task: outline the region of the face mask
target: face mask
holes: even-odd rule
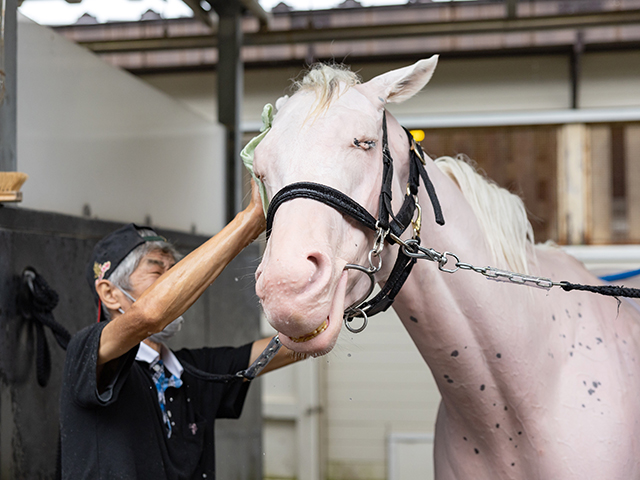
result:
[[[157,343],[164,343],[172,337],[179,331],[181,330],[184,319],[182,316],[180,316],[170,323],[160,332],[151,335],[148,339]]]
[[[184,319],[182,316],[180,316],[167,325],[165,327],[162,331],[154,334],[148,337],[148,339],[154,342],[159,343],[163,343],[167,341],[177,333],[181,330]],[[118,287],[131,301],[135,303],[136,299],[132,297],[129,293],[122,289]],[[124,313],[121,307],[117,310],[124,315]]]

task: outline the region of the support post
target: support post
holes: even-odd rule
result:
[[[571,70],[570,74],[571,80],[571,109],[579,109],[579,98],[580,76],[582,55],[584,50],[584,33],[580,30],[576,33],[576,37],[571,54],[570,66]]]
[[[17,166],[16,155],[16,87],[17,79],[16,75],[17,57],[17,0],[0,0],[0,171],[16,171]]]
[[[627,238],[627,243],[636,243],[640,242],[640,188],[638,187],[640,180],[640,126],[637,124],[630,124],[625,127],[625,170],[626,192],[626,211],[628,231]]]
[[[583,244],[589,242],[588,233],[589,203],[591,184],[590,145],[590,138],[585,124],[568,124],[560,127],[558,133],[558,179],[557,183],[558,209],[558,237],[559,243],[568,245]]]
[[[218,32],[218,61],[217,68],[218,120],[224,125],[226,132],[225,161],[225,213],[227,222],[231,221],[242,205],[242,173],[239,154],[241,141],[240,118],[243,90],[243,65],[241,57],[241,49],[243,41],[242,22],[242,5],[237,1],[222,0],[211,3],[219,17]]]
[[[590,143],[590,156],[589,161],[591,168],[591,186],[590,213],[587,224],[591,241],[595,244],[610,244],[612,240],[613,194],[611,141],[611,127],[607,125],[594,125],[589,127]]]

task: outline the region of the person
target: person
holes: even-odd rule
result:
[[[187,363],[205,372],[217,374],[234,374],[247,368],[262,352],[271,340],[267,338],[239,347],[184,349],[172,352],[164,342],[181,327],[183,314],[216,278],[227,264],[265,229],[265,221],[261,202],[254,184],[251,203],[219,233],[179,261],[174,247],[150,229],[130,224],[112,233],[96,244],[87,271],[87,277],[98,305],[98,322],[83,329],[74,335],[68,346],[61,391],[60,438],[61,476],[67,479],[162,479],[215,478],[214,429],[215,418],[239,418],[250,382],[241,379],[224,383],[201,380],[184,369]],[[298,358],[283,346],[262,373],[289,364]]]

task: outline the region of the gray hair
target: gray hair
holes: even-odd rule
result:
[[[130,277],[139,265],[144,256],[153,251],[160,251],[165,254],[171,255],[177,263],[182,257],[182,256],[170,242],[158,240],[154,240],[142,244],[133,249],[120,263],[108,278],[110,282],[120,289],[128,293],[131,289]],[[156,232],[150,229],[143,228],[138,230],[139,234],[144,237],[147,236],[159,236]],[[111,320],[111,316],[106,308],[102,308],[107,320]]]

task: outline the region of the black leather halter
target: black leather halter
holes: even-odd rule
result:
[[[377,266],[373,267],[372,256],[379,256],[385,240],[391,244],[402,242],[399,238],[412,222],[417,210],[420,211],[417,196],[421,177],[424,183],[433,207],[436,223],[443,226],[445,222],[434,187],[428,176],[425,166],[424,153],[407,129],[403,127],[407,135],[410,149],[410,170],[405,197],[402,205],[395,215],[392,210],[392,194],[393,162],[388,145],[386,113],[384,111],[382,126],[382,151],[383,169],[378,218],[374,218],[365,208],[343,193],[331,187],[311,182],[300,182],[291,184],[281,189],[272,199],[267,212],[267,241],[270,236],[276,211],[280,205],[296,198],[306,198],[318,201],[330,206],[344,215],[348,215],[366,227],[377,233],[376,246],[369,254],[370,268],[349,264],[346,268],[356,269],[369,274],[372,284],[367,294],[345,310],[345,324],[354,333],[362,331],[366,325],[367,317],[385,311],[390,307],[411,271],[417,259],[408,256],[400,249],[394,266],[384,286],[378,294],[370,300],[366,300],[373,290],[374,284],[373,276],[381,267],[380,259]],[[360,329],[350,328],[348,324],[354,317],[363,317],[364,323]],[[419,223],[414,225],[414,239],[419,240]]]

